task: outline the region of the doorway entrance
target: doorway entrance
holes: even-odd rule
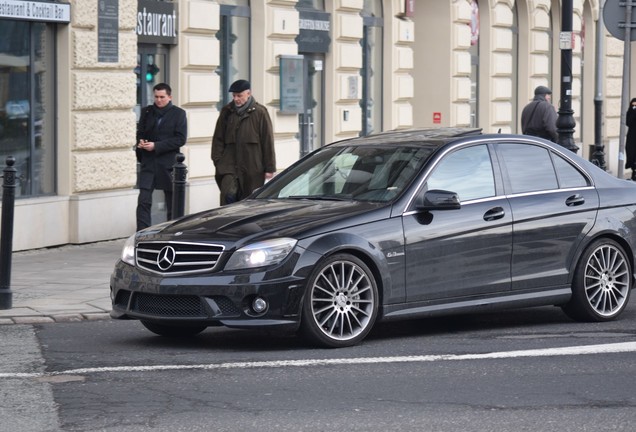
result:
[[[154,104],[154,98],[153,87],[157,84],[163,82],[170,84],[168,72],[169,66],[168,50],[166,46],[147,44],[138,44],[137,63],[135,70],[137,78],[137,96],[135,109],[136,121],[139,122],[141,111],[144,107]],[[160,190],[155,190],[152,197],[151,218],[153,224],[166,221],[166,213],[167,207],[173,203],[166,203],[164,192]],[[141,166],[138,162],[137,167],[138,174]]]
[[[302,157],[314,150],[324,146],[324,55],[313,53],[300,53],[304,56],[303,65],[303,74],[305,86],[304,105],[303,112],[299,114],[300,155]]]
[[[169,84],[168,67],[168,51],[164,46],[139,44],[137,56],[137,64],[135,71],[137,78],[137,98],[135,110],[138,122],[139,120],[141,109],[148,105],[154,104],[154,97],[152,89],[158,83],[165,82]]]

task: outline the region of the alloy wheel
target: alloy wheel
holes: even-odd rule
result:
[[[621,250],[611,244],[603,244],[593,251],[586,263],[584,279],[584,291],[588,302],[595,312],[604,317],[612,316],[622,309],[627,299],[630,286],[630,274],[629,265],[625,256]]]
[[[377,310],[377,289],[369,270],[353,259],[340,259],[327,262],[312,280],[309,293],[311,320],[313,329],[320,334],[322,340],[333,341],[328,345],[335,346],[345,345],[337,342],[352,342],[360,339],[366,335],[373,323]]]

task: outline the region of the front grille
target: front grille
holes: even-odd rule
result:
[[[204,243],[176,242],[140,242],[136,248],[136,260],[137,266],[152,272],[167,275],[173,275],[213,271],[216,264],[224,249],[224,246]]]
[[[198,296],[183,296],[159,295],[139,293],[134,296],[134,301],[131,307],[132,311],[154,316],[169,317],[206,318],[205,308],[201,300]]]
[[[228,317],[236,317],[241,315],[241,310],[228,297],[222,296],[213,296],[205,298],[194,295],[161,295],[145,293],[132,293],[126,290],[120,290],[115,301],[116,306],[123,309],[128,309],[128,303],[131,296],[133,300],[130,303],[130,312],[151,316],[171,318],[200,318],[202,319]],[[209,309],[206,304],[206,300],[211,305]]]

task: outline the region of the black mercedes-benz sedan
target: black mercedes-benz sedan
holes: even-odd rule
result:
[[[617,318],[626,307],[634,281],[634,250],[636,242],[636,183],[612,176],[559,145],[528,136],[481,133],[479,129],[437,128],[388,132],[332,143],[302,158],[243,201],[150,227],[129,238],[111,277],[112,318],[140,320],[148,330],[163,336],[195,335],[212,325],[296,331],[319,346],[348,347],[362,341],[376,322],[481,310],[556,305],[575,320],[605,321]]]

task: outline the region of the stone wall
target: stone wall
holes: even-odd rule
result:
[[[72,193],[103,191],[133,186],[136,180],[135,157],[131,149],[135,142],[135,116],[132,110],[136,103],[135,75],[131,73],[137,63],[137,39],[134,32],[137,4],[136,0],[119,0],[119,61],[115,63],[101,63],[97,61],[97,8],[93,2],[74,0],[71,4],[71,40],[69,64],[70,75],[69,94],[71,114],[70,131],[61,133],[70,138],[71,162],[72,175],[70,189]],[[57,67],[64,68],[65,64]]]

